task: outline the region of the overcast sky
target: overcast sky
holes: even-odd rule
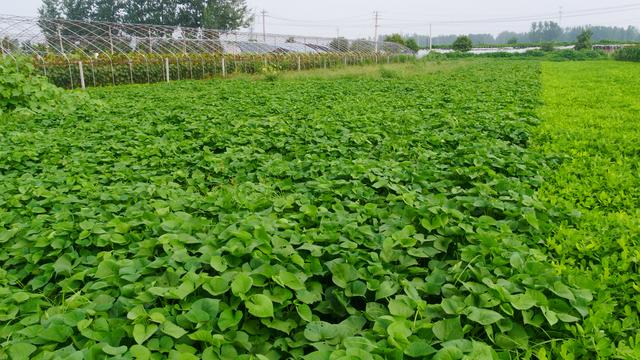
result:
[[[601,25],[640,26],[640,3],[629,0],[538,0],[534,1],[516,0],[451,0],[447,1],[401,0],[247,0],[248,4],[256,13],[255,31],[262,31],[262,19],[260,12],[265,9],[268,13],[266,21],[266,31],[272,33],[329,36],[364,37],[372,37],[374,30],[374,10],[380,13],[380,33],[428,33],[428,23],[433,22],[433,34],[491,33],[496,34],[503,30],[526,31],[534,18],[559,20],[560,6],[565,14],[562,22],[562,26],[586,25]],[[42,0],[0,0],[0,14],[35,16]],[[619,6],[633,5],[620,11]]]

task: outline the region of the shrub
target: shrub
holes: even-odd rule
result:
[[[577,40],[575,48],[575,50],[582,50],[589,49],[589,50],[593,48],[592,39],[593,33],[592,31],[588,29],[589,30],[584,30],[582,33],[577,36]]]
[[[385,42],[391,42],[396,43],[401,45],[405,45],[405,42],[401,34],[393,34],[391,35],[385,36],[384,39]]]
[[[468,36],[461,36],[457,38],[453,44],[452,48],[456,51],[461,52],[467,52],[471,50],[473,46],[473,44],[471,40]]]
[[[414,51],[415,52],[416,52],[421,49],[420,48],[415,39],[411,38],[406,40],[405,45],[408,48]]]
[[[545,52],[551,52],[555,50],[555,47],[553,43],[545,43],[541,45],[541,50]]]
[[[599,59],[605,58],[607,57],[605,53],[601,51],[595,50],[583,50],[581,51],[569,50],[556,51],[551,57],[551,60],[558,61],[579,61]]]
[[[631,47],[629,48],[624,48],[617,50],[614,54],[614,59],[621,61],[631,61],[640,62],[640,47]]]
[[[16,60],[9,58],[0,59],[0,113],[5,112],[13,111],[17,109],[25,109],[36,111],[51,109],[62,95],[63,90],[48,82],[46,78],[34,74],[34,69],[28,59],[19,58]]]
[[[277,81],[280,77],[280,72],[279,74],[278,68],[272,65],[267,65],[269,66],[265,66],[261,69],[261,73],[265,76],[264,77],[265,80],[271,82]]]

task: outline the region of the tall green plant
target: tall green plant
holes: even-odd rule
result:
[[[44,77],[38,76],[33,74],[33,67],[30,62],[26,59],[19,58],[16,60],[9,58],[0,59],[0,113],[11,111],[22,108],[33,110],[41,110],[51,108],[61,95],[62,90],[51,84]]]
[[[593,32],[591,30],[587,29],[577,36],[577,40],[575,48],[577,50],[581,50],[592,49],[593,46],[592,41]]]
[[[471,40],[468,36],[459,36],[455,41],[452,46],[454,50],[461,52],[467,52],[471,50],[473,46],[473,44]]]

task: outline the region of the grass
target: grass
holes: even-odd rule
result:
[[[539,112],[543,121],[536,133],[536,142],[539,149],[556,158],[558,166],[549,174],[540,192],[541,199],[580,216],[562,222],[545,244],[556,255],[558,268],[579,278],[584,286],[591,288],[596,295],[591,315],[583,325],[586,333],[590,334],[581,346],[589,347],[602,357],[637,358],[640,354],[638,314],[640,310],[640,83],[640,66],[636,64],[609,62],[588,62],[544,63],[542,68],[543,94],[544,105]]]

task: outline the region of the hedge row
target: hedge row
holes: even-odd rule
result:
[[[628,48],[623,48],[619,50],[618,50],[614,53],[614,57],[616,60],[625,61],[631,61],[640,62],[640,47],[630,47]]]

